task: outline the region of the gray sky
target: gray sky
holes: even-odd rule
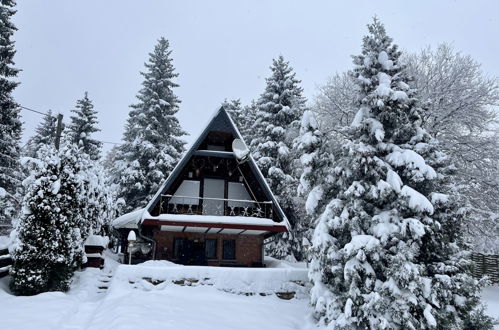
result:
[[[470,55],[483,65],[483,69],[489,76],[499,76],[499,1],[241,1],[207,1],[49,0],[19,0],[14,21],[19,30],[15,35],[17,53],[15,58],[16,66],[23,70],[19,77],[21,84],[15,92],[16,101],[24,106],[43,111],[50,109],[64,114],[67,121],[76,101],[87,90],[99,115],[101,132],[95,136],[101,140],[119,142],[129,110],[142,81],[139,72],[159,37],[163,36],[170,40],[174,65],[180,75],[177,81],[181,86],[175,91],[182,101],[179,117],[182,127],[192,135],[186,139],[191,143],[215,109],[226,98],[241,98],[244,104],[259,96],[264,88],[272,59],[281,53],[295,69],[309,99],[316,93],[316,86],[324,83],[331,74],[351,68],[351,55],[359,53],[362,37],[367,31],[366,26],[376,14],[385,25],[387,30],[402,49],[417,51],[426,46],[446,42],[452,43],[457,50]],[[25,124],[24,141],[31,135],[41,118],[38,114],[22,111]]]

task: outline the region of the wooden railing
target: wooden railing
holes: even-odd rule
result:
[[[273,203],[270,201],[264,201],[260,202],[252,200],[228,199],[218,198],[183,196],[162,195],[160,205],[160,214],[191,214],[208,215],[231,216],[238,216],[251,217],[266,218],[273,219]]]
[[[7,276],[9,274],[9,270],[12,264],[12,259],[9,253],[8,249],[4,249],[0,250],[0,278]]]

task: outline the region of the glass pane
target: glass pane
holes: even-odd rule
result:
[[[200,187],[200,181],[188,180],[184,180],[174,194],[170,201],[171,204],[192,205],[199,205]],[[184,196],[191,197],[199,197],[197,198],[187,198]]]
[[[174,252],[173,250],[174,257],[175,259],[179,259],[181,256],[182,251],[183,253],[183,247],[184,239],[180,238],[175,238],[174,241]]]
[[[205,244],[205,248],[206,258],[211,259],[216,259],[217,257],[216,249],[217,241],[216,239],[206,239]]]
[[[223,259],[227,260],[231,260],[235,259],[235,240],[224,240],[223,243]]]
[[[204,179],[203,206],[203,214],[208,215],[224,215],[224,201],[225,181],[220,179]]]
[[[230,207],[253,207],[253,203],[249,202],[240,202],[243,201],[247,201],[254,200],[250,196],[244,184],[235,182],[228,182],[228,200],[229,198],[228,205]]]

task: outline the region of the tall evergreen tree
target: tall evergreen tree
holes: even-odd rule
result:
[[[11,79],[15,78],[20,70],[14,67],[14,58],[15,52],[12,36],[17,29],[11,21],[12,16],[17,12],[13,9],[15,5],[15,1],[9,0],[2,0],[0,3],[0,225],[9,227],[16,212],[19,208],[19,203],[18,190],[21,178],[19,161],[20,153],[20,142],[22,130],[18,104],[14,100],[12,94],[18,83]]]
[[[68,139],[70,143],[73,143],[80,147],[83,152],[89,155],[92,160],[98,160],[100,157],[102,142],[92,139],[91,135],[101,130],[96,127],[98,123],[97,118],[97,113],[94,109],[92,102],[88,97],[88,93],[85,92],[84,97],[77,101],[75,109],[71,111],[76,115],[71,116],[71,122],[68,128]]]
[[[35,135],[30,138],[26,146],[24,154],[29,157],[36,157],[38,151],[44,146],[53,145],[54,143],[56,132],[56,117],[53,116],[50,109],[45,117],[44,115],[42,122],[36,127],[35,131]]]
[[[287,216],[293,225],[296,223],[296,192],[299,174],[296,170],[296,158],[292,151],[293,140],[298,136],[301,118],[305,109],[306,99],[302,96],[303,90],[299,85],[300,81],[296,78],[292,68],[283,56],[279,56],[270,67],[272,73],[270,77],[266,79],[266,87],[257,102],[256,120],[252,127],[253,135],[250,144],[254,157]],[[292,231],[276,237],[276,240],[270,244],[266,245],[268,253],[278,258],[284,258],[288,256],[301,258],[301,244]]]
[[[26,189],[23,204],[23,213],[14,230],[14,241],[10,251],[14,262],[10,272],[11,278],[10,287],[15,294],[22,295],[30,295],[48,291],[66,291],[69,286],[73,273],[81,263],[83,256],[83,248],[84,234],[87,230],[87,224],[83,216],[87,204],[84,196],[84,189],[85,181],[82,173],[84,161],[75,146],[69,145],[58,151],[51,147],[44,147],[39,153],[37,161],[32,164],[31,174],[23,183]]]
[[[137,95],[139,102],[131,107],[123,138],[124,144],[120,146],[116,157],[114,173],[115,182],[119,185],[119,194],[126,202],[126,212],[145,205],[156,192],[177,163],[185,150],[185,141],[181,138],[186,134],[181,128],[176,115],[179,109],[180,101],[172,90],[178,86],[173,80],[179,75],[174,71],[168,39],[160,38],[153,52],[149,54],[149,61],[145,64],[147,71],[140,74],[144,75],[143,87]]]
[[[225,100],[222,105],[229,113],[237,126],[239,131],[245,140],[246,143],[249,143],[252,139],[252,126],[255,121],[257,108],[254,102],[247,106],[242,106],[239,99],[235,100]]]
[[[358,111],[350,128],[345,131],[346,143],[331,168],[332,180],[328,186],[330,198],[317,207],[324,209],[317,220],[313,241],[313,259],[309,275],[313,283],[311,298],[317,320],[334,329],[464,329],[471,325],[485,329],[491,326],[486,317],[481,316],[481,326],[473,323],[469,316],[477,305],[479,292],[477,282],[467,274],[468,258],[459,239],[459,225],[462,215],[452,202],[452,196],[443,193],[451,191],[445,187],[445,176],[449,169],[445,155],[438,150],[438,145],[421,126],[421,110],[404,66],[399,63],[400,52],[386,33],[383,25],[377,19],[368,26],[369,33],[363,40],[362,54],[354,57],[353,75],[358,86]]]

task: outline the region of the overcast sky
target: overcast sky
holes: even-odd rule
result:
[[[64,114],[67,121],[76,101],[87,90],[99,115],[101,132],[95,136],[100,140],[120,142],[128,111],[143,80],[139,73],[160,35],[169,39],[175,68],[180,75],[177,81],[181,86],[175,91],[182,101],[179,116],[182,127],[192,135],[186,139],[191,143],[215,109],[226,98],[240,98],[245,104],[263,91],[272,59],[280,54],[290,61],[303,85],[307,98],[312,99],[316,92],[316,86],[324,83],[331,74],[351,68],[351,54],[359,54],[362,36],[367,32],[366,26],[376,14],[385,25],[388,33],[403,50],[417,51],[428,45],[435,46],[442,42],[452,43],[457,50],[470,55],[483,65],[483,69],[489,76],[499,76],[499,1],[240,1],[173,1],[83,0],[79,1],[59,0],[19,0],[14,21],[19,29],[15,35],[17,53],[15,58],[16,66],[24,71],[18,76],[21,84],[15,91],[16,101],[24,106],[43,111],[50,109]],[[41,118],[38,114],[22,111],[25,126],[24,141],[31,135]]]

